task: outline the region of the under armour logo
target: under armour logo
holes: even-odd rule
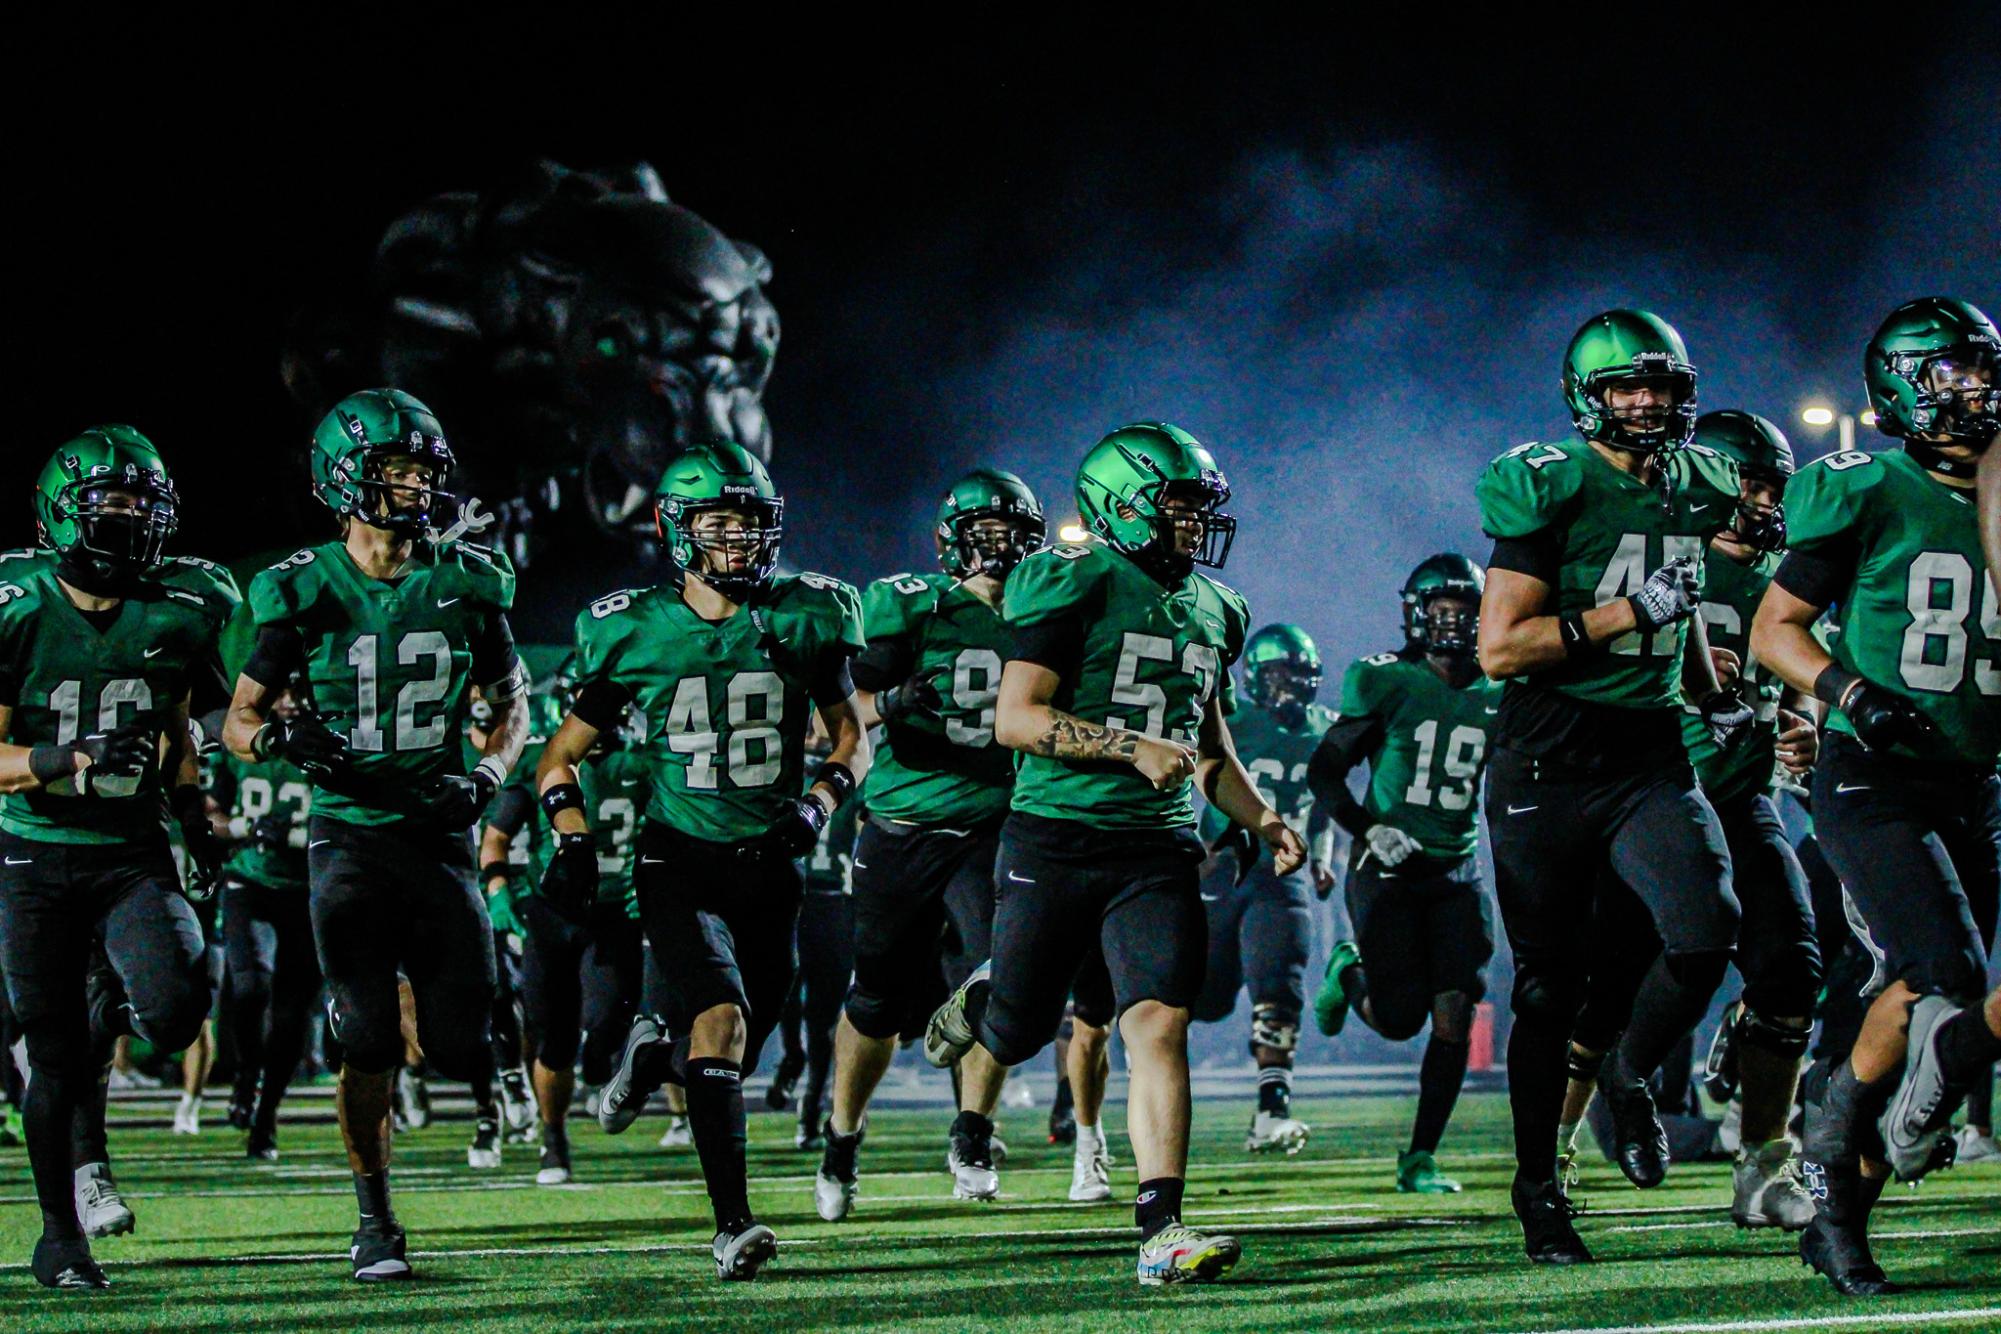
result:
[[[1818,1200],[1826,1200],[1829,1196],[1826,1165],[1808,1160],[1801,1160],[1801,1172],[1804,1183],[1810,1196]]]

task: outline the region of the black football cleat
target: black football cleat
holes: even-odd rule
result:
[[[1864,1233],[1857,1227],[1834,1224],[1823,1214],[1816,1217],[1801,1234],[1800,1251],[1802,1264],[1825,1276],[1842,1296],[1865,1297],[1892,1295],[1902,1291],[1901,1285],[1889,1280],[1873,1258]]]
[[[406,1256],[405,1230],[397,1223],[379,1224],[369,1220],[353,1234],[350,1252],[354,1280],[361,1282],[379,1282],[408,1280],[414,1275]]]
[[[111,1287],[110,1281],[92,1256],[88,1240],[80,1238],[71,1240],[43,1238],[36,1243],[31,1266],[35,1279],[47,1288],[70,1290],[102,1290]]]
[[[765,1225],[751,1222],[734,1231],[718,1231],[712,1241],[712,1251],[718,1278],[727,1281],[754,1281],[764,1264],[776,1256],[777,1240],[772,1230]]]
[[[1564,1194],[1556,1180],[1532,1184],[1517,1178],[1511,1190],[1512,1207],[1523,1229],[1525,1252],[1532,1261],[1541,1264],[1568,1265],[1591,1263],[1594,1259],[1570,1221],[1581,1211]]]
[[[1611,1076],[1608,1061],[1606,1071],[1600,1073],[1598,1087],[1614,1122],[1613,1157],[1628,1180],[1638,1188],[1649,1189],[1660,1185],[1666,1175],[1669,1159],[1667,1135],[1658,1117],[1650,1088],[1643,1082],[1622,1083]]]

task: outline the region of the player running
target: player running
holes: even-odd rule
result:
[[[341,521],[342,537],[303,550],[255,576],[248,596],[258,640],[236,684],[224,741],[242,761],[290,760],[314,782],[307,851],[310,917],[343,1059],[335,1100],[361,1215],[350,1248],[353,1278],[368,1282],[409,1278],[405,1234],[390,1205],[391,1089],[405,1055],[397,975],[406,976],[425,1059],[435,1070],[490,1090],[494,1071],[486,1033],[495,977],[492,940],[468,833],[507,776],[526,736],[525,681],[506,616],[514,595],[514,572],[504,554],[454,540],[474,513],[470,500],[460,507],[460,524],[439,535],[454,456],[433,413],[402,390],[376,388],[342,399],[317,427],[312,444],[313,492]],[[495,711],[484,754],[467,775],[460,743],[474,683]],[[290,722],[274,716],[273,705],[296,671],[303,675],[303,707]],[[495,1113],[481,1109],[482,1134]]]
[[[1479,628],[1479,661],[1489,678],[1509,678],[1494,723],[1487,802],[1500,908],[1517,963],[1508,1063],[1517,1168],[1512,1198],[1531,1260],[1564,1264],[1590,1261],[1555,1175],[1568,1046],[1597,946],[1591,938],[1593,895],[1606,872],[1643,903],[1664,946],[1640,987],[1631,1022],[1598,1077],[1616,1126],[1615,1158],[1635,1185],[1653,1186],[1665,1177],[1668,1147],[1644,1080],[1702,1016],[1726,968],[1739,923],[1722,829],[1696,784],[1680,731],[1685,675],[1710,725],[1728,734],[1750,722],[1750,709],[1717,689],[1697,610],[1704,548],[1735,511],[1740,486],[1730,461],[1691,444],[1697,377],[1678,333],[1650,312],[1616,310],[1593,317],[1574,335],[1564,358],[1563,382],[1576,436],[1512,448],[1487,466],[1476,486],[1484,530],[1495,542]]]
[[[617,1068],[601,1093],[599,1120],[607,1133],[620,1133],[636,1119],[653,1089],[670,1076],[685,1085],[687,1113],[716,1220],[712,1251],[719,1279],[751,1280],[776,1251],[775,1234],[755,1219],[748,1198],[742,1082],[777,1020],[794,976],[794,937],[802,890],[797,859],[811,852],[829,818],[867,775],[870,750],[853,694],[849,662],[862,645],[859,601],[850,586],[818,574],[776,575],[785,508],[761,462],[734,443],[699,446],[669,463],[656,494],[657,528],[678,569],[676,582],[607,594],[576,618],[579,693],[539,763],[538,782],[557,842],[541,891],[575,911],[596,889],[595,845],[576,766],[631,704],[645,715],[652,782],[634,875],[642,919],[667,994],[666,1013],[636,1017]],[[803,752],[809,710],[816,708],[832,744],[831,755],[806,783]]]
[[[1312,757],[1309,779],[1319,803],[1353,838],[1345,897],[1354,938],[1336,943],[1314,1004],[1317,1025],[1329,1036],[1339,1033],[1350,1010],[1386,1039],[1408,1041],[1431,1019],[1431,1031],[1421,1063],[1419,1100],[1408,1149],[1397,1155],[1396,1189],[1416,1193],[1454,1193],[1461,1185],[1438,1171],[1434,1156],[1465,1079],[1475,1007],[1485,992],[1484,970],[1494,951],[1491,919],[1475,859],[1480,785],[1501,688],[1479,672],[1476,631],[1486,572],[1462,554],[1431,556],[1415,568],[1401,589],[1405,646],[1352,663],[1344,679],[1339,716]],[[1348,773],[1364,761],[1371,771],[1362,803],[1348,789]]]
[[[1101,945],[1132,1072],[1127,1123],[1138,1166],[1139,1281],[1145,1284],[1214,1281],[1232,1268],[1241,1251],[1234,1237],[1204,1235],[1181,1222],[1190,1108],[1187,1051],[1189,1009],[1201,990],[1206,930],[1197,880],[1204,849],[1195,831],[1194,789],[1274,851],[1274,873],[1287,876],[1306,860],[1305,843],[1262,798],[1234,752],[1224,711],[1235,693],[1228,670],[1241,653],[1248,627],[1244,601],[1194,566],[1222,567],[1236,524],[1222,509],[1230,491],[1211,453],[1184,430],[1164,423],[1138,423],[1112,432],[1088,453],[1079,470],[1076,496],[1091,539],[1029,555],[1008,580],[1004,607],[1015,641],[1003,670],[995,726],[999,743],[1023,753],[997,859],[993,956],[932,1015],[924,1042],[927,1059],[940,1066],[961,1060],[977,1043],[993,1060],[965,1070],[965,1105],[990,1111],[1001,1092],[996,1072],[1029,1059],[1052,1040],[1081,964]]]
[[[22,1121],[43,1225],[31,1269],[45,1287],[97,1290],[109,1286],[85,1236],[132,1231],[133,1215],[115,1188],[103,1150],[103,1072],[116,1037],[135,1033],[165,1052],[188,1047],[200,1031],[212,1001],[202,927],[182,892],[163,822],[171,812],[194,864],[190,891],[210,893],[223,857],[207,814],[188,717],[190,695],[204,675],[214,676],[219,632],[240,598],[229,574],[205,562],[163,554],[178,524],[179,497],[156,447],[129,425],[93,428],[58,448],[41,472],[34,499],[40,548],[0,555],[0,839],[0,968],[31,1069]],[[73,1129],[88,1158],[73,1157]]]
[[[956,989],[990,954],[996,848],[1014,779],[1013,751],[995,743],[993,722],[1003,663],[1015,638],[1001,614],[1003,584],[1045,535],[1041,505],[1013,473],[983,467],[956,481],[940,507],[934,533],[941,572],[890,576],[869,585],[862,604],[867,646],[853,667],[865,715],[884,724],[864,797],[868,813],[854,850],[855,979],[836,1034],[834,1093],[824,1157],[815,1181],[815,1205],[822,1219],[837,1220],[851,1212],[857,1191],[856,1161],[869,1100],[895,1055],[897,1039],[918,1036],[942,990]],[[959,1199],[992,1200],[999,1193],[990,1106],[965,1101],[967,1088],[999,1087],[1006,1074],[975,1049],[961,1067],[961,1106],[951,1129],[948,1163]]]
[[[276,1161],[277,1110],[306,1050],[307,1033],[323,984],[314,946],[308,902],[307,840],[312,787],[304,772],[282,758],[250,762],[227,754],[216,757],[212,796],[226,809],[230,852],[221,893],[228,993],[238,1064],[228,1112],[229,1124],[248,1132],[245,1149],[250,1160]],[[288,688],[273,701],[272,716],[283,725],[296,721],[300,706]]]
[[[1305,971],[1312,944],[1312,894],[1333,886],[1324,854],[1288,876],[1277,876],[1263,847],[1213,807],[1204,807],[1204,841],[1216,851],[1200,885],[1209,930],[1204,989],[1191,1010],[1197,1022],[1220,1022],[1234,1012],[1239,991],[1248,988],[1252,1005],[1249,1047],[1258,1068],[1257,1101],[1245,1145],[1247,1151],[1298,1154],[1311,1130],[1291,1113],[1291,1075],[1305,1003]],[[1334,715],[1313,701],[1322,683],[1321,659],[1311,638],[1298,626],[1275,623],[1249,636],[1243,655],[1244,686],[1250,702],[1228,718],[1234,745],[1264,802],[1305,832],[1309,848],[1324,846],[1331,825],[1307,784],[1308,762]]]
[[[1751,651],[1787,682],[1829,704],[1828,738],[1814,776],[1815,828],[1821,847],[1842,881],[1854,923],[1876,961],[1875,996],[1849,1056],[1824,1079],[1809,1080],[1804,1155],[1818,1213],[1801,1237],[1801,1256],[1847,1296],[1896,1291],[1871,1255],[1866,1236],[1869,1214],[1894,1161],[1905,1176],[1923,1173],[1927,1144],[1907,1130],[1930,1125],[1930,1093],[1911,1103],[1892,1155],[1877,1128],[1910,1044],[1924,1051],[1948,1005],[1974,1006],[1982,993],[2001,880],[2001,660],[2001,614],[1983,553],[1973,494],[1979,462],[2001,429],[2000,336],[1987,316],[1963,301],[1929,297],[1898,307],[1879,328],[1864,354],[1865,378],[1879,429],[1903,441],[1902,452],[1833,454],[1799,471],[1786,491],[1790,549],[1759,606]],[[1955,1028],[1962,1055],[1994,1050],[1971,1022]],[[1832,605],[1841,630],[1830,651],[1813,634],[1813,626]]]

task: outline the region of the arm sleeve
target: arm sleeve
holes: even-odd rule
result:
[[[281,688],[293,672],[303,667],[305,655],[303,641],[295,628],[282,622],[268,621],[258,626],[257,637],[251,653],[243,668],[242,675],[268,688]]]
[[[850,669],[850,657],[844,648],[840,652],[827,654],[820,659],[808,684],[808,692],[816,706],[824,707],[839,703],[853,694],[855,688]]]
[[[1553,529],[1545,528],[1534,533],[1517,537],[1503,537],[1495,539],[1489,561],[1489,568],[1510,570],[1536,579],[1553,588],[1559,584],[1561,568],[1561,539]]]
[[[511,785],[502,789],[494,800],[485,822],[488,826],[499,830],[512,840],[534,814],[535,799],[527,787]]]
[[[913,668],[915,655],[908,643],[900,638],[871,639],[864,651],[850,660],[853,685],[873,693],[905,681]]]
[[[1341,718],[1325,733],[1309,761],[1308,782],[1319,809],[1327,811],[1336,824],[1356,838],[1364,837],[1373,821],[1348,788],[1347,776],[1357,763],[1377,749],[1382,737],[1381,723],[1373,717]]]
[[[1013,658],[1048,668],[1062,678],[1074,681],[1082,658],[1084,634],[1081,616],[1074,611],[1016,627]]]
[[[580,721],[601,732],[616,726],[623,712],[633,699],[631,692],[623,685],[608,679],[601,678],[586,683],[579,691],[569,711]]]
[[[1823,542],[1810,551],[1800,550],[1787,553],[1772,580],[1788,593],[1813,606],[1824,608],[1834,603],[1852,586],[1860,558],[1859,546],[1853,540]]]
[[[490,702],[496,703],[519,696],[525,688],[524,674],[506,614],[495,610],[476,627],[469,644],[472,680],[487,691]]]

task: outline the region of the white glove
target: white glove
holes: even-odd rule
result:
[[[1403,831],[1384,824],[1376,824],[1367,830],[1365,836],[1369,849],[1386,867],[1395,867],[1413,855],[1422,852],[1422,845],[1415,839]]]

